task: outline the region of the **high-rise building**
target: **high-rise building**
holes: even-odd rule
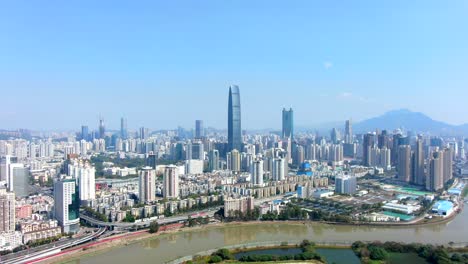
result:
[[[75,179],[78,187],[79,187],[79,197],[81,201],[87,201],[96,199],[95,178],[95,168],[90,165],[87,161],[81,161],[74,160],[68,166],[68,175]]]
[[[288,138],[293,139],[294,137],[294,124],[293,109],[287,110],[284,108],[282,112],[282,137],[284,138]]]
[[[147,157],[146,160],[146,165],[147,167],[151,167],[154,171],[156,169],[158,158],[158,156],[152,152],[150,152]]]
[[[347,175],[343,175],[341,176],[336,176],[335,179],[335,192],[339,194],[344,194],[351,195],[355,193],[356,193],[357,187],[357,181],[356,177]]]
[[[204,146],[203,142],[199,141],[195,141],[195,142],[190,143],[187,145],[186,160],[204,160],[205,156],[204,150]]]
[[[22,164],[13,164],[16,166],[13,166],[12,170],[14,182],[13,180],[13,193],[14,191],[16,197],[21,197],[21,198],[29,196],[29,188],[30,190],[29,178],[30,172],[28,168],[27,168]]]
[[[195,125],[195,137],[196,139],[200,139],[204,137],[205,137],[204,129],[204,125],[202,120],[196,120]]]
[[[430,191],[437,191],[443,188],[444,186],[444,168],[443,155],[442,151],[434,151],[431,156],[431,158],[429,162],[429,171],[428,176],[426,182],[426,189]]]
[[[153,168],[149,167],[143,167],[139,172],[139,199],[140,203],[150,203],[154,201],[155,201],[156,195],[156,176],[155,171]]]
[[[339,131],[335,128],[333,128],[330,135],[331,140],[332,144],[336,144],[341,140]]]
[[[242,144],[241,117],[241,110],[240,93],[238,85],[234,85],[229,87],[228,117],[228,151],[232,151],[232,150],[236,149],[240,151],[242,150]]]
[[[398,161],[397,168],[398,176],[398,180],[406,182],[410,182],[411,180],[411,147],[408,145],[400,145],[398,149]]]
[[[178,198],[179,196],[179,176],[177,171],[177,167],[173,165],[170,165],[165,167],[164,171],[163,182],[163,194],[164,198]]]
[[[0,188],[0,233],[3,232],[11,232],[15,231],[15,194],[12,192],[8,192],[6,188]]]
[[[264,169],[263,171],[264,166],[263,161],[261,158],[257,158],[257,159],[253,161],[253,163],[251,167],[251,183],[254,185],[261,186],[263,185],[263,181]]]
[[[80,220],[79,215],[80,202],[78,186],[76,185],[76,181],[70,177],[55,182],[54,187],[54,201],[55,217],[58,221],[63,230],[61,230],[65,233],[75,233],[79,231],[79,224]]]
[[[450,148],[445,148],[443,151],[443,178],[444,184],[448,182],[449,180],[453,178],[453,150]]]
[[[254,209],[254,198],[252,197],[243,197],[238,199],[228,198],[224,201],[224,216],[226,217],[230,217],[236,215],[236,212],[243,214],[247,213],[249,211],[253,211]]]
[[[229,157],[230,157],[230,161],[229,168],[232,172],[237,173],[241,172],[241,157],[240,152],[236,149],[235,149],[231,151]]]
[[[415,184],[419,185],[423,185],[425,184],[426,176],[424,169],[424,162],[425,158],[424,149],[424,142],[422,138],[421,137],[417,139],[414,152],[413,159],[413,177],[412,182]]]
[[[139,131],[139,136],[141,140],[145,140],[147,139],[149,135],[149,131],[148,128],[142,127],[141,127]]]
[[[122,139],[127,139],[128,137],[127,120],[127,119],[122,117],[121,120],[120,135]]]
[[[80,139],[82,140],[89,141],[89,130],[88,126],[83,125],[81,128],[81,132]]]
[[[101,117],[99,121],[99,137],[100,139],[104,139],[105,137],[105,126],[104,119]]]
[[[374,147],[375,143],[375,134],[373,133],[368,133],[364,135],[363,142],[363,162],[364,166],[371,166],[371,159],[370,154],[371,148]]]
[[[211,150],[209,153],[209,171],[211,172],[219,170],[219,157],[220,159],[219,151],[215,149],[216,150]]]
[[[281,181],[285,180],[285,166],[287,166],[286,162],[284,158],[277,158],[273,159],[272,178],[273,181]]]
[[[352,122],[351,118],[350,120],[346,120],[345,125],[345,143],[348,144],[352,144],[354,142],[353,137]]]

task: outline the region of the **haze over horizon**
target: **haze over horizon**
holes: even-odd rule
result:
[[[279,128],[281,124],[281,111],[283,107],[295,109],[295,126],[302,127],[352,118],[356,122],[381,115],[388,111],[405,108],[424,113],[434,119],[452,124],[466,124],[468,112],[464,102],[468,96],[466,70],[468,36],[466,32],[468,5],[467,1],[453,1],[450,6],[438,1],[394,1],[387,3],[364,1],[337,4],[332,1],[283,3],[279,1],[192,2],[186,1],[128,3],[115,1],[93,1],[41,3],[16,1],[0,4],[0,76],[0,129],[29,128],[39,130],[78,130],[81,125],[97,128],[99,114],[103,116],[109,129],[118,129],[121,116],[128,118],[128,127],[134,129],[143,126],[153,129],[167,129],[179,126],[192,128],[196,119],[204,120],[206,127],[227,128],[228,85],[236,84],[240,87],[243,129]]]

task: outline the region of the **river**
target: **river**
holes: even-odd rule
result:
[[[355,241],[359,240],[370,241],[393,241],[431,243],[468,242],[468,227],[468,209],[464,211],[449,223],[424,226],[404,227],[378,227],[325,225],[316,223],[296,224],[279,223],[271,224],[262,223],[249,225],[232,225],[207,227],[203,229],[193,230],[159,236],[155,238],[121,247],[111,249],[93,256],[85,256],[78,260],[67,263],[82,264],[99,264],[110,263],[115,264],[126,263],[163,263],[181,257],[225,246],[256,242],[275,241],[295,241],[306,239],[313,241]]]

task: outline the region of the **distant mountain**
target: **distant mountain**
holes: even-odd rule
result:
[[[401,109],[388,112],[381,116],[365,120],[354,125],[353,128],[356,133],[364,133],[370,131],[374,131],[377,129],[381,130],[386,129],[390,131],[400,128],[417,132],[429,132],[433,134],[459,135],[468,133],[468,124],[456,126],[443,122],[434,120],[423,113],[413,112],[407,109]]]

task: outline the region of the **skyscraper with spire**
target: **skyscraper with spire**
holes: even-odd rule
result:
[[[240,151],[242,150],[242,145],[241,122],[241,112],[240,93],[238,85],[233,85],[229,87],[228,116],[228,151],[232,151],[232,150],[236,149]]]

